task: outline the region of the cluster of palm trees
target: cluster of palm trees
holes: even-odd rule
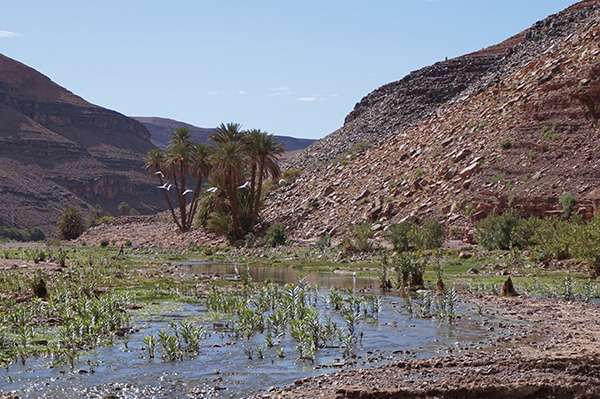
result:
[[[241,238],[245,232],[251,231],[257,223],[260,209],[263,183],[270,177],[274,179],[278,178],[281,173],[277,157],[284,152],[282,144],[277,142],[274,136],[258,129],[242,130],[239,123],[229,123],[220,125],[208,139],[215,145],[197,142],[188,128],[180,127],[171,133],[166,151],[159,149],[150,150],[145,160],[145,166],[150,176],[160,184],[157,188],[162,190],[174,221],[181,231],[187,231],[192,227],[201,199],[210,205],[210,218],[231,220],[230,231],[221,231],[233,238]],[[209,189],[203,191],[203,183],[208,183]]]

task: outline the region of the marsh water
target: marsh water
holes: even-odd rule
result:
[[[453,324],[441,323],[434,319],[422,319],[409,317],[403,298],[387,293],[382,296],[382,310],[377,318],[363,318],[357,326],[362,333],[356,349],[356,358],[350,363],[344,363],[339,345],[333,343],[317,352],[314,363],[297,359],[296,343],[287,335],[275,347],[265,347],[262,359],[255,354],[250,360],[246,350],[257,348],[265,343],[265,334],[258,334],[247,341],[217,327],[228,322],[201,304],[155,304],[133,312],[135,332],[125,337],[115,339],[112,346],[99,348],[81,357],[73,370],[67,365],[53,366],[50,358],[27,359],[25,364],[15,363],[0,371],[0,392],[12,391],[20,398],[165,398],[242,397],[266,391],[271,387],[293,384],[297,379],[335,371],[342,367],[365,367],[410,357],[429,357],[456,351],[462,347],[471,346],[489,338],[476,312],[465,308],[459,309],[460,318]],[[208,333],[197,356],[174,362],[161,360],[159,346],[153,360],[148,359],[142,337],[168,327],[171,321],[189,320],[202,325]],[[318,284],[322,297],[330,287],[351,288],[355,295],[379,295],[377,280],[346,274],[316,273],[305,276],[308,284]],[[235,279],[246,268],[240,265],[195,263],[177,265],[178,272],[196,274],[214,274]],[[278,283],[298,282],[298,275],[294,269],[249,268],[248,272],[254,281],[270,281]],[[319,298],[319,309],[324,308],[324,298]]]

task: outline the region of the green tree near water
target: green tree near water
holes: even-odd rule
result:
[[[196,202],[199,196],[203,180],[208,177],[210,167],[207,161],[211,151],[209,146],[203,143],[198,143],[192,140],[193,135],[187,127],[180,127],[170,134],[167,150],[154,149],[150,151],[145,159],[144,167],[152,178],[159,183],[158,188],[162,190],[171,214],[174,221],[182,232],[188,231],[192,226],[196,209]],[[171,202],[170,192],[174,192],[176,202]],[[178,213],[174,212],[177,206]],[[192,204],[189,209],[188,204]]]
[[[166,152],[157,148],[149,152],[145,160],[145,167],[152,178],[159,183],[158,188],[162,190],[173,219],[181,231],[190,230],[199,207],[202,183],[209,179],[213,187],[204,197],[201,214],[203,219],[212,230],[228,235],[232,239],[239,239],[257,223],[261,204],[263,182],[270,177],[274,179],[281,175],[277,156],[283,153],[283,146],[275,140],[274,136],[256,129],[245,132],[238,123],[220,124],[209,138],[214,146],[195,142],[188,128],[181,127],[171,133]]]

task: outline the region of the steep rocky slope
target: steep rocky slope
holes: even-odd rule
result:
[[[208,142],[208,137],[213,133],[213,129],[197,127],[186,123],[166,118],[152,117],[132,117],[136,120],[140,122],[148,129],[151,134],[151,140],[157,147],[165,148],[168,142],[169,134],[179,127],[188,127],[195,134],[194,138],[201,142]],[[304,149],[317,140],[297,138],[285,136],[276,136],[278,141],[283,145],[286,152],[290,152]]]
[[[91,104],[51,81],[48,77],[10,58],[0,55],[0,197],[3,209],[0,213],[0,225],[28,228],[34,226],[41,226],[48,232],[52,230],[61,212],[69,205],[78,205],[85,210],[97,204],[114,213],[118,203],[124,200],[141,212],[152,212],[162,209],[162,200],[142,170],[143,157],[153,146],[150,142],[150,134],[142,124],[118,113]]]
[[[510,205],[520,208],[524,214],[548,215],[560,211],[557,198],[564,192],[570,192],[580,200],[577,211],[589,217],[596,211],[600,173],[599,147],[595,143],[599,136],[600,96],[600,2],[587,0],[579,3],[558,14],[551,16],[505,42],[486,50],[436,64],[412,73],[400,81],[383,86],[364,98],[347,117],[343,127],[289,160],[286,167],[304,169],[304,175],[295,183],[270,194],[265,214],[267,222],[282,221],[301,238],[313,238],[326,232],[336,235],[358,220],[367,219],[374,221],[376,230],[407,217],[419,219],[434,217],[447,221],[455,233],[468,230],[474,220]],[[360,140],[374,143],[369,150],[359,149],[352,153],[347,150]]]

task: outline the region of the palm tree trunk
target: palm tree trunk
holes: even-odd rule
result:
[[[254,203],[255,194],[256,182],[256,164],[253,162],[251,166],[251,173],[250,186],[249,207],[249,211],[250,215],[253,215]]]
[[[167,190],[163,190],[163,193],[167,202],[170,212],[174,221],[178,227],[179,229],[183,231],[180,223],[176,216],[175,212],[168,195]],[[161,186],[164,185],[162,178],[159,175],[159,182]]]
[[[258,179],[258,184],[256,189],[256,193],[255,202],[253,208],[252,216],[251,229],[253,229],[255,224],[256,224],[259,208],[261,196],[262,187],[264,170],[264,166],[265,162],[264,157],[261,157],[259,162]]]
[[[200,191],[202,184],[202,177],[203,176],[199,175],[196,178],[196,187],[195,187],[191,203],[190,211],[188,215],[187,226],[189,228],[191,228],[195,214],[196,214],[197,208],[198,199]]]
[[[241,237],[240,230],[240,226],[238,205],[237,190],[237,186],[236,181],[231,177],[229,184],[229,190],[231,211],[233,224],[233,233],[236,239]]]

